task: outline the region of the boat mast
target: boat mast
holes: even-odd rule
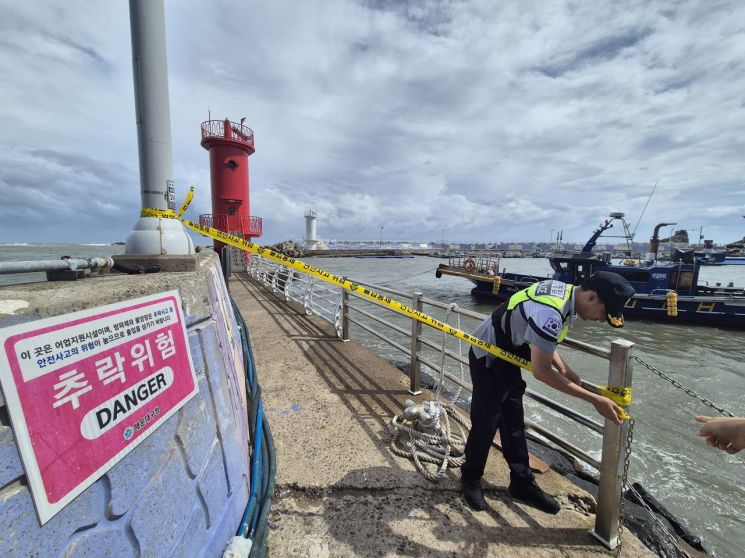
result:
[[[620,215],[622,218],[623,214],[622,213],[618,214],[616,213],[612,213],[609,219],[605,220],[593,234],[581,250],[582,254],[591,253],[596,244],[598,239],[602,234],[606,230],[613,227],[612,221]]]

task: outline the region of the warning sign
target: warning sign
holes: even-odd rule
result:
[[[198,392],[178,291],[172,291],[33,322],[0,330],[0,379],[16,439],[40,520],[43,524],[121,459]]]

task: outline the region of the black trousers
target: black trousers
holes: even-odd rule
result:
[[[473,389],[471,407],[471,416],[472,426],[467,441],[465,451],[466,460],[461,469],[463,480],[467,482],[480,479],[483,475],[491,443],[498,428],[500,432],[503,455],[509,465],[511,481],[515,483],[524,483],[534,480],[534,475],[530,469],[524,421],[523,398],[526,386],[518,367],[497,358],[491,367],[486,366],[486,357],[477,359],[471,349],[468,356]]]

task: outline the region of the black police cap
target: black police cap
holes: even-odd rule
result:
[[[580,286],[585,290],[590,290],[596,293],[605,306],[607,316],[607,320],[610,325],[618,328],[623,327],[623,309],[630,298],[635,294],[635,290],[627,280],[617,273],[606,271],[598,271],[583,282]]]

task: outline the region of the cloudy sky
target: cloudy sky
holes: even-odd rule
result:
[[[721,243],[745,237],[745,3],[735,1],[619,1],[430,0],[271,0],[166,0],[166,20],[174,170],[179,200],[191,183],[198,189],[189,216],[210,212],[208,154],[200,146],[200,123],[208,117],[245,121],[255,132],[256,153],[250,159],[251,213],[264,219],[264,244],[304,236],[304,210],[318,210],[318,234],[325,239],[378,239],[382,225],[385,239],[476,241],[548,240],[552,230],[564,229],[564,239],[582,241],[610,211],[623,211],[634,227],[655,183],[659,184],[638,229],[637,239],[645,240],[656,222],[675,221]],[[111,242],[124,240],[137,218],[140,204],[128,5],[127,1],[2,2],[0,21],[0,242]]]

